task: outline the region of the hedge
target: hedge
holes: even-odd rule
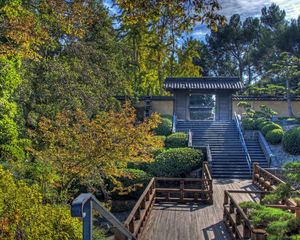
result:
[[[272,122],[269,121],[264,121],[258,124],[258,130],[262,130],[263,127],[268,124]]]
[[[276,129],[281,129],[283,128],[279,125],[272,122],[270,122],[270,123],[264,126],[261,130],[262,133],[266,136],[268,132],[273,130]]]
[[[165,141],[165,147],[168,148],[172,148],[187,147],[188,145],[188,135],[186,133],[180,132],[176,132],[178,133],[174,133],[168,136]]]
[[[283,147],[285,151],[291,154],[296,155],[300,154],[300,126],[298,126],[291,129],[284,133],[282,141]]]
[[[267,121],[265,118],[261,117],[256,119],[255,118],[255,123],[254,124],[256,129],[259,129],[259,124],[260,124]]]
[[[281,129],[274,129],[270,131],[266,134],[266,139],[269,143],[273,144],[277,144],[281,143],[283,135],[284,135],[284,131]]]
[[[202,165],[203,155],[202,151],[190,148],[171,148],[159,154],[156,158],[154,162],[149,165],[148,172],[157,177],[183,177],[190,173],[193,169]]]
[[[143,191],[145,186],[147,186],[148,183],[152,177],[152,175],[144,171],[139,169],[128,168],[124,170],[125,177],[119,177],[120,183],[121,181],[123,185],[122,190],[125,190],[123,191],[117,190],[112,193],[112,195],[113,199],[117,199],[122,198],[122,195],[125,195],[126,198],[130,197],[131,198],[137,198],[141,195]],[[113,187],[115,186],[110,186]]]
[[[255,124],[255,120],[252,118],[243,118],[242,121],[242,125],[245,130],[254,130],[256,129]]]
[[[172,121],[169,119],[165,118],[161,118],[161,122],[159,123],[158,127],[154,129],[154,131],[156,134],[157,135],[167,136],[171,134],[172,132]]]

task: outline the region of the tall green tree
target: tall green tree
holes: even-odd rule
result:
[[[39,61],[27,61],[24,63],[26,79],[19,89],[19,100],[23,108],[26,121],[27,127],[35,127],[42,116],[50,117],[54,117],[56,113],[65,110],[74,110],[78,108],[83,110],[89,116],[93,116],[100,110],[107,110],[117,104],[116,100],[112,97],[116,95],[125,95],[130,94],[130,82],[127,77],[125,66],[126,53],[124,44],[118,41],[116,32],[112,26],[112,20],[109,16],[107,11],[100,2],[91,6],[89,10],[93,22],[85,26],[83,30],[85,34],[79,38],[74,35],[70,36],[65,36],[62,41],[63,32],[55,33],[53,41],[49,46],[44,46],[45,50],[50,50],[43,52],[43,58]]]
[[[274,77],[280,80],[285,82],[286,95],[287,99],[288,107],[288,111],[289,117],[295,117],[292,107],[291,84],[293,82],[299,83],[300,73],[300,58],[298,58],[286,52],[282,52],[278,60],[273,64],[272,63],[272,67],[269,71],[269,73],[273,74]]]
[[[186,0],[174,1],[165,0],[163,1],[151,1],[147,0],[137,1],[132,1],[116,0],[115,2],[121,11],[119,18],[122,31],[131,47],[130,61],[132,68],[132,74],[134,81],[140,83],[144,75],[141,73],[145,64],[148,71],[152,73],[150,82],[156,82],[156,87],[151,89],[152,94],[163,94],[163,82],[166,76],[174,74],[177,55],[177,50],[179,45],[178,40],[182,38],[184,32],[188,32],[198,22],[205,22],[215,29],[218,23],[223,23],[224,18],[215,12],[221,8],[217,0],[202,1]],[[149,88],[142,89],[142,93],[147,92]]]
[[[223,28],[221,26],[217,32],[212,32],[210,36],[207,36],[207,42],[209,53],[215,64],[214,68],[217,75],[238,75],[247,84],[252,83],[255,78],[254,67],[254,61],[252,54],[257,45],[259,36],[258,36],[260,25],[259,19],[250,17],[243,21],[241,19],[240,15],[236,14],[230,18],[228,23]]]

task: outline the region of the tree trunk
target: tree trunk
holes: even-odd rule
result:
[[[289,80],[286,80],[286,90],[287,96],[288,112],[290,118],[296,117],[295,116],[293,112],[292,105],[292,101],[290,91],[290,85]]]
[[[163,83],[161,69],[161,55],[159,52],[158,55],[157,59],[158,65],[158,70],[157,68],[158,72],[158,79],[159,83],[160,95],[164,94],[163,93]]]

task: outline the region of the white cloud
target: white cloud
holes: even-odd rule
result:
[[[261,14],[261,9],[265,6],[270,6],[273,2],[278,5],[282,9],[286,11],[286,15],[287,19],[296,18],[300,15],[300,0],[219,0],[223,9],[219,12],[222,14],[229,20],[232,15],[236,14],[240,14],[241,18],[244,19],[250,16],[253,17],[259,17]],[[199,24],[195,28],[192,34],[193,37],[201,40],[205,39],[205,35],[210,32],[208,29],[205,31],[206,26]]]

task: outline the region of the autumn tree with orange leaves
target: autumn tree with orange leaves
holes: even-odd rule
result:
[[[54,171],[58,174],[59,178],[54,184],[57,188],[61,196],[69,192],[72,186],[79,181],[84,182],[91,178],[97,179],[103,195],[107,198],[107,192],[104,184],[105,180],[111,180],[118,188],[123,185],[118,181],[118,177],[122,176],[126,177],[127,171],[124,170],[129,162],[151,162],[154,151],[163,147],[162,141],[153,134],[152,129],[156,127],[159,122],[159,115],[153,115],[145,121],[137,124],[135,110],[126,103],[123,109],[118,112],[113,111],[107,112],[100,112],[95,118],[90,119],[81,111],[58,113],[54,120],[44,118],[40,123],[38,130],[35,132],[40,148],[32,150],[37,160],[50,165]]]

